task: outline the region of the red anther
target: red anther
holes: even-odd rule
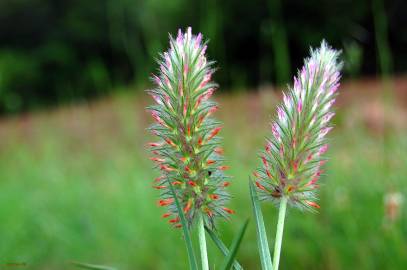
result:
[[[192,171],[191,170],[188,166],[185,166],[185,169],[188,173]]]
[[[270,154],[271,154],[270,148],[271,149],[269,144],[267,143],[265,147],[265,151]]]
[[[179,159],[183,162],[184,162],[188,159],[185,157],[183,157]]]
[[[293,166],[294,172],[297,172],[298,168],[298,161],[293,161]]]
[[[266,188],[257,181],[255,183],[258,188],[262,190],[266,191]]]
[[[150,160],[160,163],[165,162],[165,159],[160,158],[156,157],[151,157]]]
[[[169,199],[163,199],[158,201],[158,204],[161,206],[166,206],[172,203],[173,203],[174,200],[171,198],[167,198]]]
[[[224,187],[228,187],[230,184],[231,183],[226,181],[221,185]]]
[[[208,100],[213,94],[215,90],[214,88],[209,88],[211,89],[208,89],[206,93],[204,95],[204,100]]]
[[[219,195],[215,194],[210,194],[209,197],[213,200],[215,200],[219,199]]]
[[[177,228],[181,228],[183,226],[181,224],[177,224],[173,227]]]
[[[153,186],[153,188],[160,190],[160,189],[164,189],[167,187],[163,185],[159,185],[161,186]]]
[[[289,192],[291,192],[295,190],[295,187],[291,185],[287,188],[288,193]]]
[[[215,163],[217,161],[213,160],[207,160],[207,164],[210,165]]]
[[[317,203],[310,201],[305,201],[305,203],[312,207],[317,208],[319,209],[320,207]]]
[[[198,145],[201,146],[203,141],[202,142],[202,137],[199,137],[198,140]]]
[[[183,183],[179,181],[173,181],[172,183],[173,187],[175,185],[180,185]]]
[[[231,167],[227,166],[221,166],[217,167],[219,170],[227,170]]]
[[[188,136],[191,136],[191,128],[189,124],[188,123],[187,132]]]
[[[186,213],[190,210],[192,205],[192,201],[190,200],[188,200],[187,204],[184,208],[183,210],[185,214]]]
[[[266,156],[262,156],[261,158],[263,163],[266,169],[267,167],[268,169],[269,165],[266,158],[264,157]]]
[[[224,152],[223,148],[219,147],[216,147],[214,150],[215,153],[219,155],[223,155],[224,153]]]
[[[158,147],[162,145],[161,143],[160,143],[151,142],[147,144],[151,147]]]
[[[156,122],[164,126],[165,126],[165,124],[163,120],[158,116],[157,112],[153,111],[154,112],[151,112],[152,117],[154,118]]]
[[[183,96],[183,92],[182,83],[179,83],[179,85],[178,89],[181,97]]]
[[[187,100],[184,104],[183,109],[183,115],[186,116],[187,110]]]
[[[155,177],[154,182],[158,182],[165,178],[165,176],[161,176],[156,178]]]
[[[293,148],[296,148],[297,141],[295,137],[294,136],[292,143]]]
[[[210,209],[206,208],[208,209],[205,209],[206,214],[210,217],[213,217],[213,213]]]
[[[280,156],[283,156],[285,151],[284,149],[284,145],[282,143],[280,146],[280,150],[279,153],[280,151]]]
[[[253,174],[255,178],[259,178],[260,177],[257,171],[254,171]]]
[[[165,140],[167,143],[168,144],[172,146],[176,146],[175,145],[169,138],[165,138]]]
[[[164,213],[162,216],[162,218],[166,218],[172,215],[171,214],[171,213]]]
[[[188,183],[190,186],[195,187],[196,185],[196,183],[192,181],[188,181]]]
[[[218,110],[218,106],[214,105],[216,106],[211,107],[208,112],[208,116],[209,115],[217,111]]]
[[[152,154],[157,155],[159,155],[158,151],[154,150],[153,149]]]
[[[171,219],[170,218],[169,223],[178,223],[179,221],[179,217],[175,217],[177,218]]]
[[[211,140],[213,137],[217,135],[222,128],[223,127],[218,127],[214,129],[213,129],[209,135],[207,139],[207,141]]]
[[[198,120],[198,121],[197,127],[199,127],[202,123],[205,117],[204,115],[201,115]]]
[[[266,173],[269,178],[273,178],[273,177],[268,169],[267,171],[266,169]]]
[[[230,214],[234,214],[235,212],[235,211],[225,207],[221,208],[228,213]]]
[[[312,185],[316,183],[318,181],[319,177],[315,177],[303,186],[306,186],[304,187]]]
[[[166,165],[160,165],[160,169],[166,171],[171,172],[169,171],[173,171],[176,170]]]

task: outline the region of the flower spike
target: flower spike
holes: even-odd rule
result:
[[[152,80],[156,87],[148,91],[156,104],[147,108],[155,122],[150,128],[151,133],[158,137],[158,142],[148,143],[153,155],[152,159],[162,175],[154,181],[153,187],[161,192],[161,197],[159,205],[167,208],[167,213],[163,215],[173,217],[169,222],[175,227],[179,227],[179,214],[172,194],[168,185],[171,184],[180,203],[189,226],[191,226],[196,218],[202,215],[206,225],[213,227],[215,217],[226,217],[234,212],[225,206],[229,197],[225,190],[229,183],[224,173],[228,167],[223,164],[223,152],[218,134],[221,129],[220,123],[214,120],[211,116],[218,108],[217,104],[210,99],[217,88],[216,84],[211,81],[211,77],[214,71],[214,62],[207,61],[205,54],[206,44],[201,35],[193,36],[189,27],[184,34],[180,29],[175,40],[170,34],[170,47],[168,51],[160,55],[158,75],[152,75]]]
[[[303,67],[294,79],[294,84],[283,95],[283,101],[277,108],[277,114],[271,126],[272,136],[267,139],[265,150],[260,154],[262,166],[255,172],[255,182],[260,198],[278,203],[284,196],[290,205],[312,210],[320,207],[316,202],[315,190],[319,187],[317,183],[322,173],[321,166],[325,162],[323,155],[329,147],[324,136],[332,129],[329,122],[334,115],[332,107],[336,97],[339,84],[342,63],[338,62],[339,52],[332,49],[323,41],[319,49],[309,51],[312,55],[306,59]]]

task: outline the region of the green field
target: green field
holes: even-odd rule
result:
[[[157,177],[145,146],[149,139],[145,129],[151,121],[143,109],[151,101],[143,95],[123,94],[89,104],[70,106],[0,120],[0,269],[12,269],[7,263],[26,263],[13,269],[75,269],[69,262],[77,261],[114,266],[118,269],[187,269],[186,252],[180,230],[172,229],[161,217],[164,211],[157,206],[158,192],[151,188],[153,178]],[[358,106],[348,100],[341,101],[336,121],[336,129],[331,133],[332,145],[328,153],[330,160],[325,168],[326,174],[321,180],[320,213],[312,214],[290,209],[287,216],[281,263],[281,269],[407,269],[407,214],[405,205],[398,208],[399,216],[393,221],[386,219],[385,195],[392,192],[407,193],[407,132],[403,129],[391,128],[384,137],[365,124]],[[263,146],[264,136],[268,134],[269,121],[279,97],[268,92],[256,94],[217,95],[221,108],[217,115],[225,124],[221,133],[224,138],[226,162],[231,168],[229,174],[233,177],[230,192],[234,195],[230,206],[237,212],[229,222],[219,221],[219,232],[228,244],[244,220],[252,215],[248,187],[248,177],[259,162],[256,152]],[[246,269],[260,269],[254,224],[252,219],[237,258]],[[263,204],[269,238],[274,235],[277,211],[273,205]],[[220,265],[221,257],[213,245],[209,244],[210,265]]]

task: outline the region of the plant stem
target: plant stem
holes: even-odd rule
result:
[[[281,199],[279,211],[279,212],[276,235],[274,251],[273,260],[273,270],[278,270],[280,257],[281,247],[283,235],[284,226],[284,222],[287,204],[287,199],[284,195]]]
[[[198,224],[198,230],[199,242],[201,257],[202,266],[202,270],[209,270],[208,262],[207,251],[205,235],[204,223],[203,216],[201,215],[199,215]]]

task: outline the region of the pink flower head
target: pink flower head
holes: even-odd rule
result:
[[[151,133],[159,137],[159,142],[149,144],[153,155],[152,160],[161,174],[154,182],[153,188],[160,191],[159,205],[166,208],[165,218],[170,217],[169,222],[173,227],[180,227],[180,217],[169,185],[172,186],[178,199],[189,226],[193,225],[195,217],[203,215],[207,226],[213,226],[215,217],[226,217],[234,211],[225,207],[229,197],[226,190],[230,183],[225,181],[226,177],[224,171],[229,168],[223,164],[223,149],[219,146],[221,141],[218,135],[222,127],[210,116],[218,109],[218,105],[210,99],[218,85],[211,81],[211,76],[214,71],[213,62],[207,62],[205,53],[206,46],[202,39],[202,34],[193,35],[190,26],[185,33],[179,30],[175,41],[170,35],[170,49],[162,54],[160,61],[160,76],[153,75],[155,88],[148,91],[156,103],[148,108],[155,122],[150,128]]]
[[[294,86],[283,94],[283,102],[277,108],[277,116],[271,126],[273,136],[268,139],[266,149],[262,154],[262,167],[257,170],[256,177],[256,185],[261,198],[276,202],[283,196],[288,198],[288,202],[292,205],[307,209],[320,207],[315,203],[315,192],[318,187],[316,183],[321,174],[320,166],[326,161],[322,158],[328,148],[325,137],[332,128],[329,124],[334,114],[332,107],[335,101],[339,84],[341,64],[338,60],[339,53],[330,47],[323,41],[319,49],[311,50],[311,56],[305,60],[304,65],[294,79]]]

